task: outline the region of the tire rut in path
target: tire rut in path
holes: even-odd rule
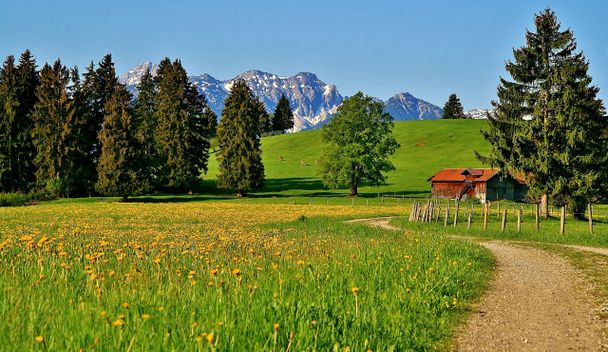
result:
[[[595,314],[592,295],[577,271],[562,257],[537,249],[514,245],[498,241],[487,241],[479,243],[490,250],[496,258],[497,266],[495,275],[487,291],[478,304],[474,313],[460,331],[456,339],[455,351],[607,351],[608,347],[603,331],[606,326]],[[391,230],[399,230],[388,223],[392,218],[374,218],[349,222],[363,222],[369,225]]]

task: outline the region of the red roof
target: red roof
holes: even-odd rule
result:
[[[498,174],[500,170],[499,169],[485,168],[445,168],[440,171],[428,179],[429,181],[438,182],[465,182],[467,179],[473,182],[486,182]],[[521,184],[525,184],[525,180],[522,174],[516,174],[512,177]],[[466,178],[468,174],[474,177],[471,177]]]
[[[467,173],[473,176],[472,182],[486,182],[498,173],[500,171],[497,169],[482,169],[460,168],[447,168],[440,171],[430,178],[429,179],[430,181],[441,182],[463,182],[467,180]],[[471,179],[469,176],[469,180]]]

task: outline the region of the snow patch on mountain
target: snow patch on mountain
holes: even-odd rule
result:
[[[495,111],[494,109],[486,109],[476,108],[478,109],[473,109],[465,112],[464,114],[469,118],[474,119],[487,119],[487,115],[489,114],[494,117]]]

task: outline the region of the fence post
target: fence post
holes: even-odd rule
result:
[[[428,210],[428,201],[427,204],[423,209],[421,217],[419,221],[421,222],[425,222],[426,220],[426,219],[428,212],[429,208]]]
[[[470,230],[472,221],[472,213],[470,212],[469,211],[468,215],[467,230]]]
[[[455,202],[455,211],[453,227],[457,227],[458,222],[459,208],[459,202],[457,199]]]
[[[521,232],[522,216],[523,211],[520,207],[517,212],[517,232]]]
[[[484,203],[483,213],[484,219],[483,229],[486,230],[487,230],[488,226],[488,202]]]
[[[540,231],[540,207],[539,203],[535,203],[535,224],[537,232]]]
[[[590,235],[593,235],[593,207],[591,203],[589,203],[588,205],[588,209],[589,231]]]
[[[410,210],[409,221],[412,222],[414,213],[415,211],[415,200],[412,204],[412,205]],[[367,200],[366,201],[367,203]]]
[[[446,207],[444,223],[444,227],[447,227],[449,219],[449,207],[450,206]]]
[[[497,201],[497,217],[500,217],[501,213],[501,205],[500,201]]]
[[[565,206],[562,206],[561,208],[560,221],[560,235],[564,235],[565,233],[565,216],[566,210]]]
[[[504,232],[506,228],[507,214],[507,210],[506,207],[503,211],[502,215],[501,230],[503,232]]]

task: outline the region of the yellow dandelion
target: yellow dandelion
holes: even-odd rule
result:
[[[125,324],[123,320],[119,319],[115,320],[112,324],[112,326],[117,327],[121,327]]]
[[[44,337],[42,336],[36,336],[35,338],[36,342],[40,343],[44,343],[45,341]]]
[[[241,270],[237,268],[236,268],[232,270],[232,274],[236,276],[240,276],[241,274]]]
[[[206,336],[206,338],[209,344],[213,344],[214,340],[214,334],[212,333],[208,333]]]
[[[351,288],[352,293],[355,295],[356,295],[360,292],[360,288],[356,287],[352,287],[354,288]]]
[[[151,316],[148,314],[144,314],[141,316],[144,321],[147,320],[149,320]]]
[[[279,330],[280,326],[278,323],[275,323],[273,326],[275,332],[277,332]]]

